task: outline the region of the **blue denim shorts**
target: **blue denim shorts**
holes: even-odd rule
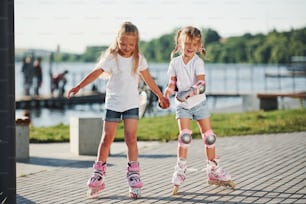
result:
[[[139,119],[139,108],[132,108],[134,109],[130,109],[123,112],[119,112],[107,109],[105,115],[105,121],[114,122],[120,122],[121,120],[128,119]]]
[[[194,120],[198,120],[207,118],[211,115],[208,109],[208,105],[205,99],[204,101],[199,104],[195,106],[190,109],[186,109],[181,107],[177,107],[176,112],[176,119],[185,118],[193,119]]]

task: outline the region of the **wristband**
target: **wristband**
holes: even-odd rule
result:
[[[170,84],[176,85],[176,81],[174,80],[170,80],[169,83]]]

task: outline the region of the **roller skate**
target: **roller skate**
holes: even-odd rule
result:
[[[103,189],[104,191],[105,186],[105,182],[104,184],[105,179],[107,164],[102,162],[95,162],[93,166],[94,170],[94,171],[92,175],[89,179],[87,183],[88,188],[87,195],[90,198],[94,198],[98,196]]]
[[[208,161],[207,166],[207,172],[208,180],[208,184],[213,185],[221,186],[230,187],[233,189],[234,189],[236,185],[231,179],[231,178],[230,174],[224,171],[215,160],[211,160],[213,161]]]
[[[127,168],[127,176],[129,188],[129,197],[133,199],[136,199],[141,197],[141,189],[143,185],[142,181],[140,179],[140,170],[139,163],[136,161],[132,162],[129,162]]]
[[[184,181],[186,177],[187,166],[186,161],[186,160],[179,159],[177,162],[177,165],[175,166],[175,170],[172,177],[172,182],[174,186],[173,188],[172,195],[176,195],[178,193],[179,187]]]

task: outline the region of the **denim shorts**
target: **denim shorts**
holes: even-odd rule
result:
[[[114,122],[120,122],[121,120],[128,119],[139,119],[139,108],[132,108],[134,109],[130,109],[123,112],[119,112],[107,109],[105,115],[105,121]]]
[[[190,109],[186,109],[179,106],[176,111],[176,119],[185,118],[193,119],[194,120],[198,120],[207,118],[211,115],[208,109],[208,105],[205,99],[204,101],[199,104],[195,106]]]

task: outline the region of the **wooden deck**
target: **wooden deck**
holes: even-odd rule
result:
[[[31,96],[25,96],[18,98],[16,98],[16,109],[21,109],[42,108],[62,108],[67,105],[87,104],[100,103],[104,103],[105,99],[105,93],[95,92],[85,92],[87,93],[82,93],[72,97],[68,99],[65,97],[40,96],[39,97]]]
[[[105,100],[105,93],[97,92],[85,92],[87,93],[82,93],[72,97],[69,100],[65,97],[57,97],[45,96],[35,97],[27,96],[21,97],[16,99],[16,109],[21,109],[44,108],[63,108],[66,106],[82,104],[93,104],[97,103],[99,104],[103,104]],[[267,110],[275,110],[278,106],[278,102],[277,98],[279,97],[283,98],[284,97],[299,98],[305,100],[306,96],[306,92],[299,92],[297,93],[257,93],[257,97],[260,102],[260,109]],[[249,93],[225,92],[215,92],[213,93],[209,92],[205,94],[209,97],[216,101],[218,98],[235,97],[243,97],[248,96],[253,94]]]
[[[43,108],[62,108],[68,105],[87,104],[93,104],[97,103],[99,104],[103,104],[105,100],[105,93],[97,92],[85,92],[87,93],[82,93],[72,97],[69,100],[65,97],[53,97],[49,95],[47,96],[41,96],[37,97],[33,96],[25,96],[16,98],[16,109],[22,109]],[[213,93],[207,93],[207,96],[216,98],[223,97],[240,97],[244,95],[247,95],[247,93],[242,94],[240,93],[230,93],[217,92]]]

